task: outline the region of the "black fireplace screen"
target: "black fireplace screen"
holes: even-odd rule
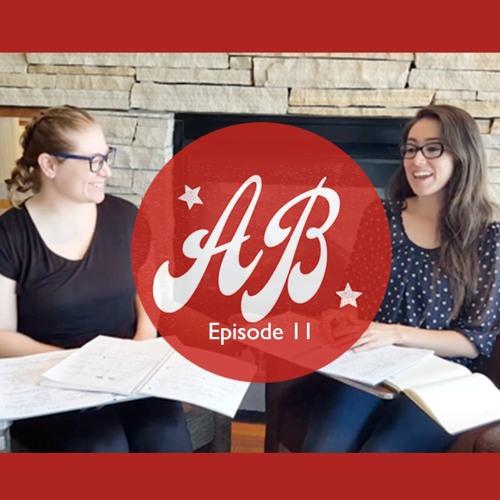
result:
[[[402,139],[403,126],[408,120],[401,118],[368,118],[300,116],[249,115],[210,114],[181,113],[175,115],[174,144],[174,154],[187,145],[206,134],[228,126],[246,123],[263,122],[279,123],[301,127],[330,141],[354,159],[370,179],[379,194],[383,198],[385,189],[392,175],[401,164],[398,150],[398,146]]]

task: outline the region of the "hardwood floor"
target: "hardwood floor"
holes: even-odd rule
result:
[[[231,451],[233,453],[263,453],[264,451],[265,424],[258,423],[236,422],[238,421],[232,423],[232,427],[231,438],[232,442]]]

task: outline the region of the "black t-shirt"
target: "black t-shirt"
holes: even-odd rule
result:
[[[42,342],[66,348],[78,347],[100,334],[130,339],[134,334],[136,323],[136,311],[134,301],[136,290],[132,272],[131,257],[131,241],[137,208],[128,201],[108,195],[97,207],[97,220],[95,232],[88,251],[82,260],[72,261],[55,254],[46,246],[25,207],[8,211],[0,217],[0,274],[17,282],[18,331]]]

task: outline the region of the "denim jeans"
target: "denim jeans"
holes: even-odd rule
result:
[[[181,402],[152,398],[145,398],[101,407],[21,420],[13,423],[11,430],[12,435],[31,451],[40,452],[186,452],[192,452],[190,438]]]
[[[407,398],[402,395],[392,400],[384,400],[377,397],[334,380],[328,380],[314,402],[302,450],[304,452],[445,452],[455,440],[455,436],[450,435]]]

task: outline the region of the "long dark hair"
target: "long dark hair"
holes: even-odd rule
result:
[[[487,193],[486,170],[486,156],[478,125],[470,114],[459,108],[448,105],[433,105],[421,109],[405,127],[403,137],[405,143],[413,124],[424,118],[435,119],[441,124],[441,140],[454,159],[453,174],[445,188],[444,202],[439,217],[439,226],[440,248],[438,266],[448,275],[453,302],[452,318],[456,318],[461,307],[470,303],[477,286],[479,274],[478,249],[478,242],[483,232],[493,220],[496,210]],[[397,200],[404,200],[415,195],[408,182],[403,168],[399,168],[388,187],[387,198]]]

